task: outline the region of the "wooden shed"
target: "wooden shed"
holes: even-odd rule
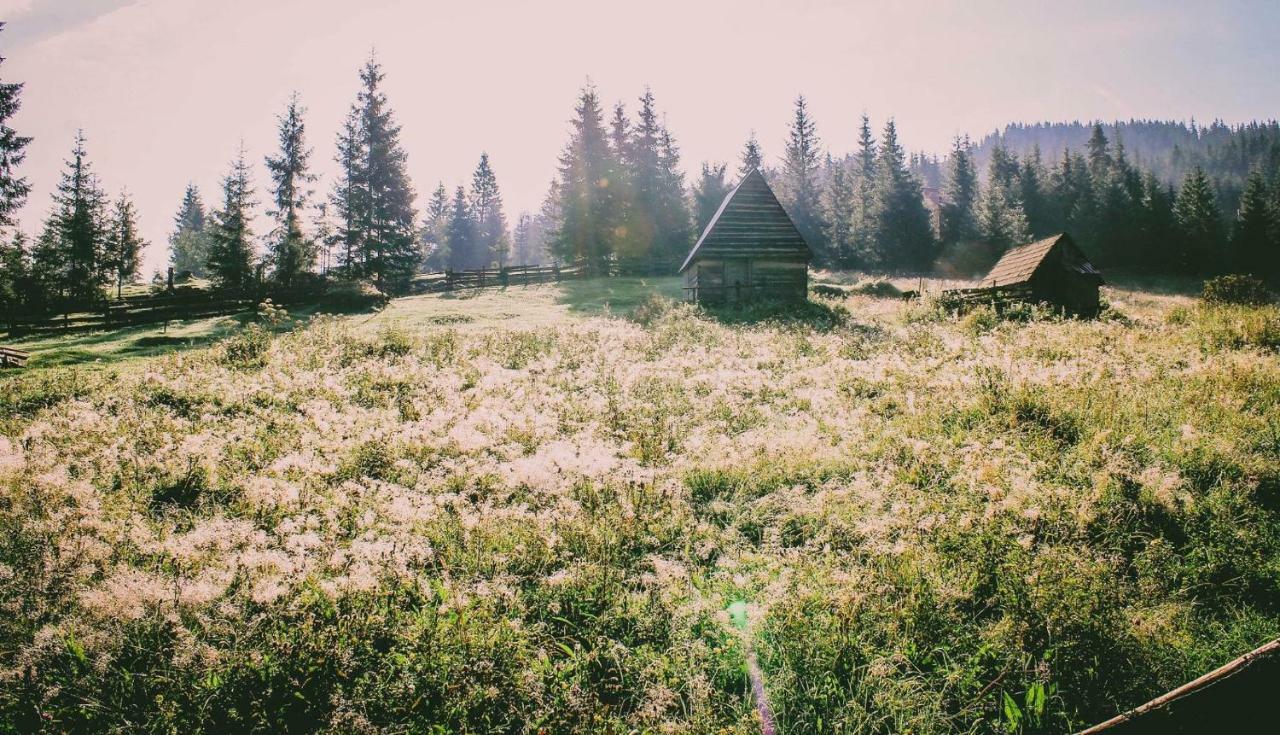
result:
[[[807,298],[807,268],[812,256],[812,251],[758,170],[752,170],[727,194],[681,267],[686,299],[700,302],[729,303],[759,300],[803,300]]]
[[[1099,287],[1104,284],[1101,274],[1068,234],[1062,233],[1028,244],[1012,248],[1005,253],[981,281],[979,287],[953,293],[972,301],[987,298],[1050,303],[1073,315],[1091,317],[1097,314],[1100,308]]]

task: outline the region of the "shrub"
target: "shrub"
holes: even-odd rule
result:
[[[1201,298],[1204,302],[1212,304],[1252,305],[1269,304],[1274,298],[1262,280],[1248,274],[1232,274],[1215,277],[1204,282]]]
[[[903,298],[904,292],[889,282],[884,280],[876,280],[860,283],[851,290],[851,293],[869,296],[877,298]]]
[[[324,307],[328,310],[336,312],[349,312],[364,311],[379,308],[387,303],[388,297],[383,293],[371,282],[364,279],[358,280],[340,281],[331,286],[327,291],[324,298]]]
[[[272,339],[272,332],[258,324],[249,324],[239,333],[223,341],[221,362],[231,367],[245,369],[264,367]]]

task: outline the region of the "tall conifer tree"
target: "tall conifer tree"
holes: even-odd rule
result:
[[[109,281],[109,271],[104,258],[106,239],[106,197],[87,157],[84,134],[81,130],[77,135],[73,151],[54,196],[58,239],[65,281],[62,291],[72,306],[89,306],[103,297],[101,287]]]
[[[476,245],[475,224],[465,188],[459,185],[455,192],[447,227],[447,242],[450,267],[457,270],[474,268],[476,259],[475,251]]]
[[[114,205],[107,234],[106,265],[116,288],[117,299],[121,298],[123,285],[135,281],[140,271],[142,251],[146,246],[138,231],[136,208],[127,193],[122,193]]]
[[[256,203],[243,144],[222,184],[223,196],[222,206],[213,212],[207,268],[218,287],[229,292],[240,294],[249,292],[254,282],[254,267],[255,251],[251,224]]]
[[[785,203],[789,214],[801,234],[821,260],[826,258],[827,250],[823,230],[818,174],[821,154],[815,123],[809,115],[805,99],[802,95],[797,97],[784,158]]]
[[[1176,264],[1186,273],[1214,272],[1221,270],[1224,253],[1221,216],[1212,186],[1203,169],[1196,167],[1185,178],[1173,207],[1179,245]]]
[[[9,123],[20,109],[23,84],[0,81],[0,227],[11,227],[14,223],[14,215],[24,204],[30,191],[30,186],[26,178],[17,175],[16,170],[25,159],[25,150],[31,141],[30,137],[18,135]],[[0,21],[0,32],[6,25]],[[0,56],[0,66],[5,61]]]
[[[827,185],[824,190],[824,221],[826,228],[825,236],[828,244],[830,266],[845,269],[862,267],[858,259],[853,236],[855,196],[852,177],[848,171],[845,162],[832,160],[829,156],[826,165],[828,170]]]
[[[763,152],[757,140],[755,131],[752,130],[742,152],[739,170],[739,178],[744,177],[753,170],[763,170],[764,165],[763,160]]]
[[[266,158],[266,164],[272,180],[272,197],[274,208],[270,213],[277,223],[271,235],[271,261],[274,266],[274,278],[284,286],[291,286],[300,274],[311,270],[315,263],[315,245],[313,240],[304,233],[302,222],[307,203],[312,193],[310,186],[315,179],[309,170],[310,147],[306,146],[304,112],[296,93],[291,98],[284,114],[279,118],[278,129],[279,153]]]
[[[693,194],[696,231],[702,233],[719,207],[730,188],[725,179],[727,170],[727,164],[702,162],[699,180],[693,187]]]
[[[979,182],[970,149],[971,145],[967,138],[963,139],[956,137],[950,158],[944,204],[942,209],[941,238],[944,243],[952,244],[975,240],[979,235],[976,213],[976,207],[979,196]]]
[[[367,197],[368,193],[366,168],[367,154],[360,128],[361,118],[359,106],[353,105],[349,112],[337,137],[337,151],[335,159],[339,166],[339,174],[330,197],[337,223],[330,248],[336,246],[343,274],[349,278],[359,277],[362,273],[364,244],[367,233],[363,225],[363,214],[368,208]]]
[[[450,209],[450,198],[442,182],[439,182],[429,200],[425,213],[421,237],[424,262],[434,268],[441,268],[449,264],[447,237],[447,227]]]
[[[1276,268],[1280,260],[1280,244],[1273,239],[1277,233],[1276,212],[1272,205],[1265,179],[1260,170],[1255,170],[1248,179],[1242,195],[1232,239],[1232,263],[1237,270],[1253,274],[1275,283],[1280,277],[1280,271]]]
[[[924,206],[921,183],[906,169],[906,155],[898,142],[895,122],[891,119],[886,123],[879,148],[876,177],[876,246],[879,251],[879,261],[892,268],[915,270],[922,270],[931,266],[936,254],[936,246],[929,214]]]
[[[491,167],[487,153],[483,153],[473,175],[470,199],[470,210],[475,229],[472,253],[473,267],[486,268],[494,262],[505,267],[510,248],[508,226],[496,177]]]
[[[602,269],[607,258],[615,252],[619,236],[616,229],[622,218],[622,201],[615,195],[621,167],[609,145],[603,122],[598,95],[593,87],[585,87],[580,94],[571,126],[570,139],[561,156],[559,171],[544,210],[556,219],[550,245],[556,256],[566,260],[585,259],[594,270]]]
[[[396,293],[406,288],[417,266],[415,195],[406,172],[407,157],[400,143],[400,127],[395,121],[382,85],[385,75],[376,59],[371,58],[361,72],[362,88],[358,96],[360,153],[364,156],[358,182],[362,189],[356,221],[359,227],[362,271],[382,289]]]
[[[176,273],[189,272],[198,277],[204,277],[206,274],[209,240],[206,230],[206,214],[204,204],[198,189],[194,183],[189,183],[184,193],[183,201],[174,219],[175,227],[169,238],[170,254],[170,264]]]

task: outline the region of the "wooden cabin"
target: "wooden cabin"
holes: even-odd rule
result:
[[[728,193],[680,268],[684,278],[684,291],[687,300],[708,303],[735,303],[761,300],[802,301],[807,298],[807,271],[812,251],[758,170],[752,170]]]
[[[981,300],[987,297],[1006,301],[1015,300],[1055,305],[1071,315],[1090,317],[1096,316],[1100,307],[1099,287],[1104,284],[1101,274],[1068,234],[1062,233],[1028,244],[1012,248],[1004,254],[975,288],[954,292],[967,300]]]

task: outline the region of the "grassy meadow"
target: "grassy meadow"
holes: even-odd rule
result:
[[[714,312],[679,303],[676,279],[618,279],[401,299],[374,315],[302,315],[271,327],[231,319],[12,343],[37,352],[31,369],[0,374],[0,732],[760,733],[748,683],[747,652],[756,653],[781,733],[1061,732],[1094,723],[1195,677],[1280,633],[1280,308],[1209,306],[1164,290],[1105,289],[1111,308],[1097,321],[1062,320],[1044,312],[951,314],[933,302],[858,294],[815,299],[799,312]],[[745,635],[725,611],[739,601],[748,609]]]

